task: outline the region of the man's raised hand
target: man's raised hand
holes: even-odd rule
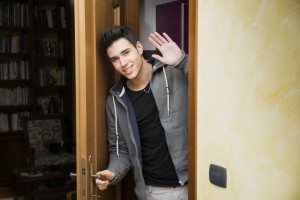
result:
[[[162,56],[161,56],[157,54],[154,54],[151,56],[165,64],[169,65],[173,65],[178,64],[182,57],[182,51],[174,41],[165,33],[163,33],[163,36],[156,32],[152,33],[151,33],[149,37],[149,41],[161,52]]]

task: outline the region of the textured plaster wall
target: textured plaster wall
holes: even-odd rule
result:
[[[198,5],[198,90],[198,123],[197,170],[198,174],[197,185],[198,199],[205,200],[300,200],[300,194],[300,36],[300,0],[199,0]],[[209,182],[208,171],[210,163],[217,164],[227,168],[228,176],[227,189],[214,186]]]

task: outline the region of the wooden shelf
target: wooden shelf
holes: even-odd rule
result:
[[[0,31],[11,32],[28,32],[30,31],[30,27],[22,27],[6,26],[0,26]]]
[[[16,60],[23,59],[28,59],[30,58],[30,54],[28,53],[0,53],[0,58],[4,58],[15,59],[13,60],[18,59]]]
[[[0,85],[3,86],[15,86],[24,85],[28,85],[32,82],[29,80],[16,80],[18,79],[14,80],[4,80],[0,79]]]
[[[10,131],[6,132],[0,132],[0,137],[2,137],[2,139],[5,139],[5,137],[10,137],[8,138],[15,137],[23,137],[23,131]]]
[[[45,119],[53,119],[60,118],[64,118],[67,116],[63,114],[41,114],[43,115],[38,115],[34,116],[34,118]]]
[[[60,114],[45,114],[43,115],[37,115],[26,117],[28,119],[52,119],[61,118],[64,116]]]
[[[37,62],[41,62],[54,61],[61,62],[65,61],[64,58],[65,57],[38,57],[36,58]]]
[[[0,0],[1,3],[13,3],[20,2],[25,3],[29,1],[30,0]]]
[[[45,28],[35,27],[34,30],[37,34],[42,33],[50,33],[48,32],[55,33],[62,33],[67,32],[68,29],[66,28]]]
[[[32,105],[0,105],[0,111],[6,111],[4,112],[11,111],[26,110],[30,110],[32,109]]]
[[[40,86],[36,88],[35,89],[35,90],[40,91],[45,91],[45,90],[49,91],[64,90],[68,90],[68,87],[66,86]]]
[[[64,0],[56,0],[52,1],[46,0],[33,0],[34,4],[45,5],[50,5],[57,4],[61,5],[62,4],[66,4],[66,1]]]

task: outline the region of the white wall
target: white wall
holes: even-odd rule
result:
[[[148,40],[148,37],[151,32],[155,32],[156,30],[156,5],[157,5],[169,2],[175,1],[177,0],[141,0],[140,3],[140,41],[141,41],[143,45],[145,50],[155,50],[155,49]]]
[[[198,200],[300,200],[300,36],[300,0],[255,0],[249,1],[233,0],[229,1],[219,0],[200,0],[198,6],[198,92],[197,157],[198,161],[197,172],[197,184]],[[210,163],[218,164],[228,169],[228,183],[226,189],[215,186],[209,182],[208,171]]]

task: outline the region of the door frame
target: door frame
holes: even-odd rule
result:
[[[189,177],[188,181],[189,187],[189,200],[197,200],[197,94],[198,96],[197,87],[197,68],[198,46],[197,48],[198,40],[198,30],[197,26],[198,2],[197,0],[189,0],[189,28],[188,32],[189,56],[189,76],[188,81],[189,83],[188,88],[189,92],[188,95],[188,103],[189,107],[188,112],[188,128],[189,132],[188,137],[188,165]]]
[[[95,67],[103,61],[99,60],[99,56],[97,53],[97,30],[99,30],[99,23],[93,20],[86,23],[87,18],[95,19],[99,13],[95,7],[106,1],[88,0],[74,0],[75,37],[75,60],[76,64],[75,71],[76,95],[76,134],[77,178],[77,200],[88,199],[86,194],[92,190],[89,178],[83,173],[87,173],[83,169],[88,170],[93,170],[100,165],[104,165],[96,161],[93,164],[93,169],[86,163],[88,162],[87,155],[93,152],[95,157],[102,157],[98,151],[107,147],[105,145],[97,148],[97,142],[100,138],[98,131],[102,131],[106,129],[105,124],[102,128],[98,123],[100,119],[103,120],[101,116],[105,110],[103,107],[103,97],[99,106],[99,100],[100,96],[106,93],[106,88],[100,87],[101,83],[98,79],[99,73],[99,69]],[[197,26],[197,0],[189,0],[189,32],[188,36],[189,50],[189,93],[188,97],[189,109],[188,121],[189,139],[189,147],[188,151],[189,155],[189,200],[197,199],[197,69],[196,65],[198,52],[197,47],[197,37],[198,33]],[[104,27],[108,27],[108,24],[113,24],[113,11],[112,14],[107,16],[104,12],[102,16],[106,18],[106,22],[100,23],[100,29],[104,30]],[[92,141],[91,146],[87,146],[89,138],[93,133],[96,137],[97,141]],[[121,18],[121,25],[135,23],[131,21],[134,17],[127,17],[127,23],[122,22],[122,15]],[[130,8],[130,1],[126,0],[126,6]],[[94,151],[90,152],[89,147],[92,147]],[[107,162],[107,157],[104,157],[104,161]],[[88,190],[82,190],[83,187]],[[102,9],[101,13],[106,9]],[[111,20],[107,19],[111,16]],[[129,15],[134,13],[129,12]],[[106,136],[103,135],[106,141]],[[99,93],[99,88],[101,92]]]
[[[77,199],[88,199],[87,195],[89,192],[89,187],[87,184],[86,170],[88,167],[86,162],[87,158],[87,142],[88,138],[87,136],[88,118],[87,114],[88,110],[87,105],[88,101],[94,98],[87,99],[88,92],[86,88],[88,87],[87,78],[87,66],[94,63],[91,63],[93,59],[87,60],[87,46],[88,40],[86,42],[87,34],[94,32],[92,31],[86,31],[87,27],[86,20],[86,5],[84,1],[76,0],[74,2],[74,12],[75,34],[75,65],[76,105],[76,170],[77,178],[76,176],[77,186]],[[92,106],[94,103],[89,102]]]
[[[96,196],[100,196],[104,199],[116,199],[116,187],[112,186],[108,189],[104,191],[100,191],[97,187],[94,180],[91,175],[101,170],[106,169],[108,161],[108,150],[106,129],[105,108],[105,104],[108,90],[114,82],[114,70],[107,65],[100,57],[99,42],[101,32],[109,27],[113,25],[114,12],[110,2],[101,0],[74,0],[75,38],[75,68],[76,100],[76,156],[77,188],[77,200],[97,199]]]

